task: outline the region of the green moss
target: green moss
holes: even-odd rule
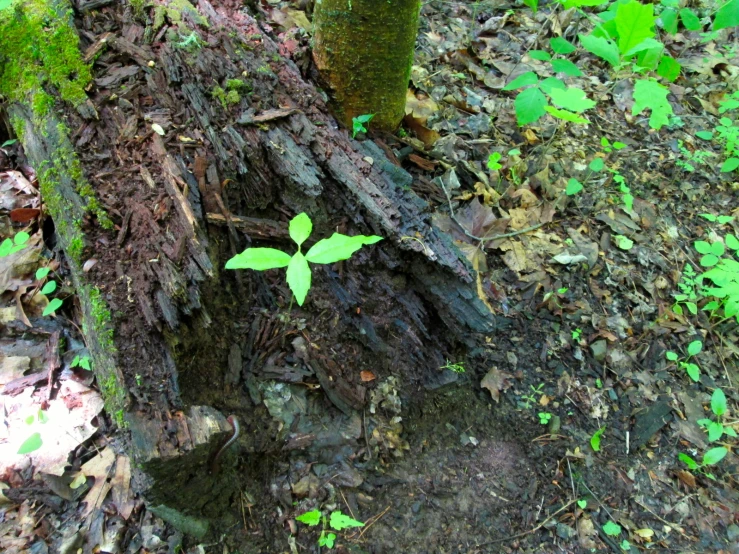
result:
[[[226,82],[226,89],[230,91],[247,91],[251,90],[250,85],[240,79],[228,79]]]
[[[145,15],[144,11],[145,5],[145,0],[129,0],[130,5],[131,5],[134,16],[135,17],[140,20],[144,20],[143,19]]]
[[[16,1],[12,6],[0,12],[0,34],[3,38],[3,48],[0,52],[0,94],[10,101],[25,101],[33,107],[36,116],[45,116],[53,106],[53,99],[44,90],[45,86],[54,88],[63,100],[75,106],[87,100],[85,89],[92,80],[90,66],[83,61],[79,49],[79,39],[72,25],[68,11],[72,9],[67,1],[36,0]]]
[[[236,90],[230,90],[226,95],[226,102],[229,104],[236,104],[240,102],[241,98],[239,94]]]

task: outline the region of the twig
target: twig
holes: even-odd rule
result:
[[[536,532],[552,519],[575,502],[574,498],[568,502],[555,512],[549,516],[537,526],[528,531],[507,537],[486,542],[475,545],[476,548],[489,545],[508,541],[523,537]]]
[[[375,517],[368,520],[367,524],[362,530],[357,537],[357,540],[361,539],[363,534],[373,525],[378,521],[391,509],[389,505],[385,510]]]

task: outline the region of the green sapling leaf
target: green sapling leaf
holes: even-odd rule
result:
[[[294,217],[290,222],[289,227],[289,233],[294,242],[300,247],[305,240],[309,237],[312,231],[312,222],[308,215],[303,212]]]
[[[243,252],[228,260],[225,266],[226,269],[251,269],[260,271],[277,268],[287,267],[291,260],[291,256],[284,252],[273,248],[248,248]]]
[[[339,511],[335,511],[331,513],[329,523],[330,527],[338,531],[348,528],[355,527],[363,527],[365,524],[350,517],[344,514]]]
[[[678,457],[681,461],[687,465],[690,470],[694,470],[698,469],[699,465],[696,461],[686,454],[682,453],[680,453]]]
[[[593,35],[584,35],[580,34],[579,37],[581,45],[589,52],[605,60],[615,67],[619,65],[620,61],[620,56],[618,46],[612,41],[602,37],[597,37]]]
[[[645,109],[649,108],[651,112],[649,123],[651,128],[658,130],[669,122],[669,116],[673,114],[673,110],[667,99],[668,89],[653,79],[644,79],[635,81],[633,96],[634,102],[632,109],[632,115],[640,115]]]
[[[21,444],[17,453],[20,454],[27,454],[39,449],[42,445],[42,440],[39,432],[34,433],[27,439]]]
[[[721,389],[717,387],[714,391],[711,398],[711,408],[714,414],[719,417],[723,416],[727,411],[727,400],[725,395]]]
[[[53,314],[62,304],[62,300],[58,298],[53,298],[49,303],[43,311],[41,316],[47,316]]]
[[[583,185],[577,180],[571,177],[568,181],[565,192],[569,196],[575,195],[584,189]]]
[[[52,280],[47,282],[41,290],[41,294],[48,295],[52,293],[56,290],[57,286],[57,285],[56,281]]]
[[[536,60],[543,61],[549,61],[552,59],[550,54],[548,52],[541,50],[532,50],[528,52],[529,57]]]
[[[595,452],[599,452],[601,448],[601,442],[602,436],[607,426],[603,426],[594,433],[590,439],[590,443],[592,448]]]
[[[550,47],[552,51],[558,54],[568,54],[574,52],[577,48],[565,39],[561,37],[555,37],[550,40]]]
[[[583,75],[582,71],[572,61],[565,59],[555,59],[551,61],[552,69],[555,73],[564,73],[569,76],[576,77]]]
[[[533,71],[529,71],[520,75],[513,80],[505,86],[502,90],[507,91],[512,90],[537,83],[539,79],[537,75]]]
[[[575,113],[565,110],[555,108],[552,106],[545,106],[546,112],[555,117],[562,120],[582,124],[588,124],[589,120]]]
[[[614,522],[609,520],[602,528],[605,533],[610,536],[618,536],[622,530],[620,526]]]
[[[363,235],[351,236],[335,233],[331,237],[317,241],[306,254],[305,258],[312,263],[328,264],[347,259],[362,246],[373,244],[382,240],[382,237],[376,236],[365,236]]]
[[[698,17],[690,8],[684,8],[679,11],[680,18],[685,28],[691,31],[697,31],[703,28]]]
[[[43,268],[40,268],[36,271],[35,276],[36,280],[43,280],[50,272],[50,268],[46,267],[41,267]]]
[[[321,522],[321,510],[314,510],[303,513],[295,519],[310,526],[314,526]]]
[[[728,451],[725,447],[717,447],[709,450],[704,454],[702,462],[703,465],[714,465],[718,463],[727,455]]]
[[[595,106],[596,102],[591,100],[586,97],[586,94],[582,89],[572,87],[565,90],[557,89],[553,89],[550,93],[551,98],[554,103],[564,109],[575,112],[582,112]]]
[[[312,274],[305,256],[301,252],[297,252],[290,261],[287,270],[286,278],[289,286],[294,295],[298,305],[302,306],[309,290],[311,286]]]
[[[731,0],[721,7],[716,14],[713,24],[713,30],[717,31],[722,29],[739,25],[739,0]]]
[[[653,13],[655,7],[651,4],[642,4],[636,0],[632,0],[626,3],[619,3],[616,12],[615,22],[618,35],[618,46],[621,53],[626,53],[646,39],[654,36],[654,31],[655,17]]]
[[[543,93],[537,88],[529,88],[518,94],[515,99],[514,104],[518,125],[522,126],[536,121],[546,113],[545,107],[547,104],[547,100]]]
[[[702,341],[700,340],[697,340],[690,342],[687,348],[688,353],[690,356],[694,356],[701,352],[702,348]]]

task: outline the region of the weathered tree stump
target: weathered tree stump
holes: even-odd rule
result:
[[[357,143],[329,116],[323,98],[237,1],[184,3],[155,0],[145,5],[120,1],[79,4],[74,21],[59,19],[77,28],[83,59],[92,65],[92,82],[83,83],[88,97],[62,103],[57,82],[39,81],[39,89],[9,97],[7,111],[31,164],[38,168],[42,191],[67,257],[79,299],[86,338],[110,412],[131,428],[131,450],[139,467],[138,484],[152,505],[200,520],[216,517],[230,501],[234,481],[222,478],[233,464],[232,453],[220,473],[210,474],[212,458],[231,430],[224,416],[235,413],[242,427],[238,445],[254,466],[262,453],[331,445],[335,439],[321,434],[318,414],[276,417],[274,398],[289,390],[294,403],[309,399],[342,427],[345,440],[370,444],[364,412],[376,383],[395,375],[401,388],[433,387],[455,374],[442,374],[443,354],[494,330],[495,318],[477,294],[473,270],[448,237],[430,224],[430,207],[410,190],[411,178],[371,142]],[[250,245],[268,245],[290,250],[286,221],[304,210],[314,221],[313,242],[338,230],[346,234],[379,234],[387,239],[334,266],[314,266],[314,283],[303,308],[286,311],[291,299],[282,273],[228,272],[222,269],[226,259]],[[42,93],[57,100],[56,109],[40,113],[34,103]],[[98,260],[89,273],[81,270],[86,259]],[[66,2],[52,3],[61,18]],[[196,534],[205,529],[197,523],[186,528]],[[374,380],[361,379],[363,370]]]

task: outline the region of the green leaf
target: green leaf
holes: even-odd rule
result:
[[[604,167],[604,159],[599,157],[595,157],[590,163],[588,167],[591,171],[596,172],[600,172]]]
[[[701,352],[702,348],[702,341],[700,340],[695,340],[690,343],[687,348],[687,351],[690,356],[694,356]]]
[[[709,131],[700,131],[695,133],[696,136],[704,140],[711,140],[713,137],[713,133]]]
[[[310,263],[328,264],[347,259],[355,252],[364,245],[374,244],[382,240],[382,237],[376,236],[365,236],[363,235],[351,236],[335,233],[330,237],[322,240],[313,245],[305,256]]]
[[[691,31],[699,31],[702,27],[700,20],[694,12],[688,8],[684,8],[679,11],[680,18],[685,28]]]
[[[570,178],[567,184],[565,192],[569,196],[575,195],[584,189],[583,185],[577,180],[573,178]]]
[[[704,454],[702,461],[703,465],[714,465],[718,463],[727,455],[728,451],[725,447],[717,447],[709,450]]]
[[[711,398],[711,408],[714,414],[720,417],[727,412],[727,400],[725,395],[721,389],[717,387],[714,391]]]
[[[555,59],[551,61],[552,68],[555,73],[565,73],[566,75],[575,77],[583,75],[582,71],[571,61],[566,59]]]
[[[709,423],[707,428],[708,432],[708,438],[709,442],[714,442],[720,439],[724,432],[724,429],[722,424],[718,422],[713,422],[713,421]]]
[[[363,527],[365,524],[350,517],[344,514],[339,511],[335,511],[331,513],[329,523],[330,527],[338,531],[348,528],[355,527]]]
[[[336,534],[331,532],[327,533],[322,533],[319,539],[319,546],[324,546],[330,549],[334,547],[335,540],[336,538]]]
[[[670,361],[677,361],[678,359],[679,358],[677,353],[671,351],[667,351],[666,354],[666,358]]]
[[[16,234],[13,240],[15,244],[15,245],[19,246],[24,245],[29,240],[30,236],[28,233],[21,231]]]
[[[720,169],[721,172],[729,172],[733,171],[739,167],[739,158],[731,157],[726,160],[722,165]]]
[[[0,148],[4,148],[12,145],[18,142],[17,139],[11,139],[4,141],[0,147]],[[9,6],[12,0],[0,0],[0,10],[1,10],[5,7]]]
[[[711,246],[709,242],[703,241],[695,241],[694,246],[697,252],[701,254],[708,254],[712,252]]]
[[[651,128],[658,130],[669,122],[669,117],[673,112],[672,107],[667,100],[668,89],[653,79],[645,79],[635,81],[633,96],[634,98],[634,104],[632,108],[632,115],[640,115],[645,108],[651,109],[651,114],[649,122]]]
[[[518,94],[514,102],[518,125],[522,126],[536,121],[546,113],[545,107],[547,103],[546,96],[537,88],[531,88],[525,90]]]
[[[621,235],[615,235],[614,237],[616,240],[616,244],[620,249],[629,251],[633,247],[634,243],[632,240],[625,236]]]
[[[505,86],[502,90],[507,91],[512,90],[537,83],[539,79],[537,75],[533,71],[529,71],[520,75],[512,81]]]
[[[529,57],[536,60],[543,61],[551,61],[551,56],[548,52],[541,50],[532,50],[528,52]]]
[[[312,223],[310,217],[303,212],[294,217],[290,222],[289,227],[289,233],[293,241],[297,243],[299,247],[310,235],[312,231]]]
[[[554,88],[563,89],[563,90],[567,88],[564,82],[557,78],[553,77],[548,77],[540,82],[539,85],[540,89],[547,94],[550,94]]]
[[[538,10],[538,0],[523,0],[524,5],[525,5],[531,8],[534,14],[536,14]]]
[[[739,0],[731,0],[721,7],[716,14],[713,24],[713,30],[717,31],[722,29],[739,25]]]
[[[53,298],[49,303],[43,311],[41,316],[47,316],[54,313],[62,304],[62,300],[58,298]]]
[[[39,449],[42,445],[42,440],[39,432],[34,433],[27,439],[21,444],[17,453],[20,454],[27,454]]]
[[[295,519],[310,526],[314,526],[318,524],[321,520],[321,510],[314,510],[303,513]]]
[[[35,276],[36,280],[43,280],[50,272],[50,268],[46,267],[41,267],[43,268],[40,268],[36,271]]]
[[[699,468],[698,463],[689,456],[687,454],[681,453],[680,453],[678,457],[681,461],[687,465],[690,470],[695,470]]]
[[[39,409],[37,417],[39,423],[44,424],[48,423],[49,419],[49,418],[46,411],[42,409]]]
[[[658,75],[671,82],[675,81],[679,75],[681,70],[681,64],[676,60],[670,56],[664,55],[660,60],[657,70]]]
[[[726,246],[734,250],[739,250],[739,239],[733,235],[729,234],[725,236],[725,240]]]
[[[618,151],[624,148],[626,148],[627,145],[624,143],[617,141],[615,141],[612,145],[613,148]]]
[[[552,51],[558,54],[568,54],[573,52],[577,49],[575,46],[565,39],[561,37],[555,37],[550,39],[549,44]]]
[[[291,256],[284,252],[273,248],[248,248],[243,252],[226,261],[225,269],[251,269],[260,271],[288,266],[291,260]]]
[[[545,110],[551,115],[559,119],[576,123],[584,124],[588,124],[589,120],[578,115],[572,112],[566,110],[562,110],[555,108],[551,106],[545,106]]]
[[[587,500],[578,500],[577,503],[578,507],[580,507],[580,509],[585,509],[585,508],[587,505]]]
[[[41,290],[41,294],[48,295],[52,293],[57,289],[57,285],[56,281],[52,280],[47,282]]]
[[[13,247],[13,241],[9,238],[5,238],[0,245],[0,257],[4,257],[10,254]]]
[[[620,57],[618,47],[613,41],[592,35],[583,35],[579,35],[581,45],[589,52],[605,60],[615,67],[615,66],[619,65]]]
[[[298,252],[292,257],[287,268],[287,281],[290,288],[294,295],[298,305],[302,306],[304,302],[311,285],[311,281],[312,277],[310,268],[306,259],[302,253]]]
[[[363,114],[365,115],[360,115],[354,118],[352,118],[361,123],[366,123],[370,122],[375,115],[376,114]]]
[[[686,372],[693,382],[698,382],[700,379],[700,372],[699,368],[696,364],[692,363],[686,363],[681,365],[683,365]]]
[[[655,49],[660,52],[665,47],[662,43],[653,38],[647,38],[642,41],[630,49],[628,52],[624,53],[624,56],[632,56],[640,52],[647,50]]]
[[[555,88],[551,91],[550,95],[553,102],[557,105],[567,110],[580,113],[595,106],[596,102],[587,98],[585,92],[581,89],[572,87],[564,90]]]
[[[617,30],[619,38],[618,42],[618,46],[621,53],[626,53],[643,41],[648,38],[654,37],[654,33],[653,29],[655,21],[652,4],[642,4],[634,0],[627,2],[618,4],[615,20]]]
[[[590,442],[592,449],[596,452],[600,452],[601,439],[604,432],[607,426],[603,426],[594,433],[591,438]]]
[[[492,171],[498,170],[502,168],[502,164],[498,163],[502,156],[499,152],[492,152],[489,156],[487,163],[487,167]]]
[[[665,10],[660,14],[659,19],[661,20],[663,29],[670,34],[676,34],[678,27],[678,11],[674,9],[670,8]]]
[[[610,536],[618,536],[622,530],[620,526],[614,522],[609,520],[602,528],[605,533]]]
[[[707,254],[700,259],[699,264],[703,267],[711,267],[717,264],[720,258],[712,254]]]
[[[711,243],[711,253],[718,257],[722,256],[725,252],[725,248],[722,242],[716,241],[718,242]]]

